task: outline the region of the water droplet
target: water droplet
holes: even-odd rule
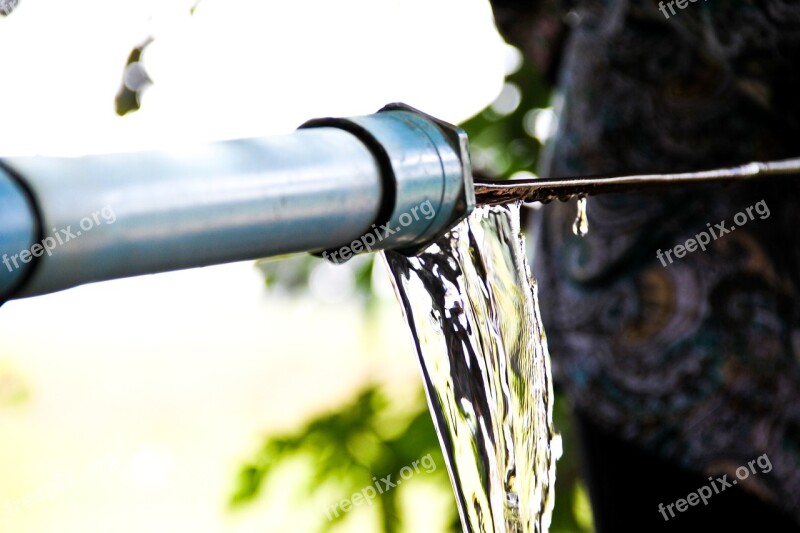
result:
[[[578,197],[577,208],[577,214],[574,222],[572,228],[573,233],[577,236],[584,237],[588,232],[589,226],[586,211],[587,200],[585,196]]]

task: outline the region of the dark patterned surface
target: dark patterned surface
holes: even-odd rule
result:
[[[575,205],[554,203],[542,210],[542,227],[533,269],[540,282],[542,310],[557,379],[578,407],[609,430],[698,472],[734,474],[735,468],[767,452],[774,469],[741,482],[748,489],[792,512],[800,520],[800,241],[799,186],[789,179],[727,188],[704,188],[649,195],[612,195],[588,199],[589,235],[582,239],[571,234]],[[520,44],[528,58],[558,73],[559,128],[540,176],[696,170],[747,162],[800,156],[800,1],[712,1],[691,3],[667,21],[654,2],[608,0],[561,5],[551,1],[532,3],[494,2],[499,27],[507,39]],[[759,217],[665,268],[656,258],[656,251],[669,249],[724,219],[729,227],[735,214],[764,199],[771,216]],[[526,29],[549,28],[536,38],[526,37]]]

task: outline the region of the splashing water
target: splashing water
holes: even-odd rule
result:
[[[519,204],[477,208],[472,215],[416,257],[407,257],[392,251],[385,252],[395,288],[419,356],[428,400],[446,459],[463,527],[466,532],[547,532],[554,502],[555,462],[561,452],[561,441],[552,428],[553,396],[549,358],[536,295],[535,283],[529,276],[524,243],[519,231]]]
[[[589,229],[587,216],[586,212],[587,200],[585,196],[579,196],[577,202],[577,211],[576,218],[573,224],[572,229],[573,233],[577,236],[583,237],[587,234]]]

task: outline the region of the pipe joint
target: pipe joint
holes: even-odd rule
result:
[[[378,162],[382,175],[382,192],[381,205],[376,222],[359,240],[378,240],[372,249],[392,249],[406,253],[413,253],[424,248],[463,219],[474,209],[475,201],[469,155],[467,136],[463,130],[404,104],[388,104],[376,114],[361,117],[315,119],[304,124],[301,128],[330,127],[343,129],[358,137],[370,150]],[[335,246],[325,253],[326,258],[335,253]],[[339,245],[349,247],[355,241]]]

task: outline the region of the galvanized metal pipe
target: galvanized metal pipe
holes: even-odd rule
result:
[[[453,225],[472,210],[474,199],[463,132],[409,108],[395,105],[378,114],[354,119],[323,119],[287,136],[215,143],[192,150],[108,155],[73,158],[8,158],[0,166],[0,300],[38,295],[96,281],[299,252],[316,252],[347,245],[384,224],[396,231],[372,248],[420,246]],[[410,217],[406,211],[429,201],[434,217]]]

